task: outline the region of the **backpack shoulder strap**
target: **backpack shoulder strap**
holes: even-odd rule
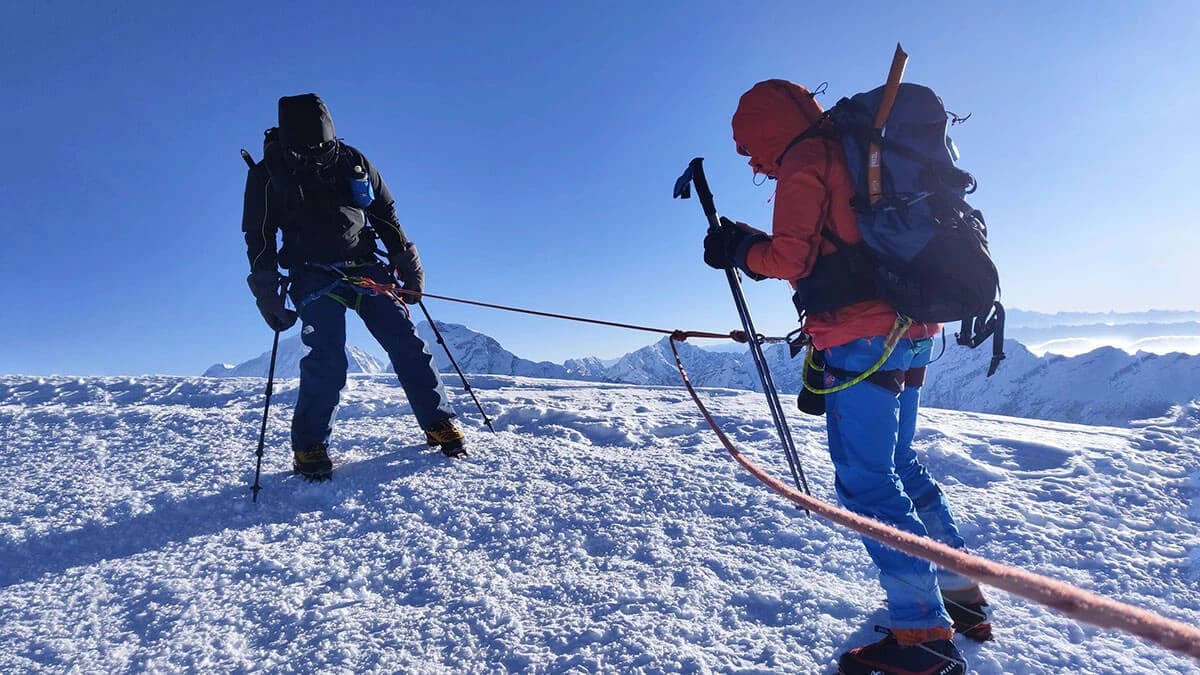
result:
[[[776,159],[775,164],[779,165],[791,149],[800,143],[811,138],[826,138],[837,139],[837,133],[833,126],[830,110],[824,113],[804,131],[791,140]]]

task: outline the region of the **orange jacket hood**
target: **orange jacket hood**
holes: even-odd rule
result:
[[[817,121],[824,111],[805,87],[785,80],[772,79],[757,83],[742,96],[732,119],[733,135],[739,154],[750,157],[750,164],[756,172],[775,177],[780,157],[790,142]]]

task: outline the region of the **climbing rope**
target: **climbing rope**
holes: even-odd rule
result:
[[[359,286],[373,292],[403,303],[402,295],[430,298],[500,310],[545,317],[654,333],[670,336],[681,335],[683,339],[694,338],[729,339],[741,343],[748,343],[747,333],[742,330],[734,330],[724,333],[708,331],[683,331],[626,323],[616,322],[558,313],[549,312],[434,294],[405,289],[397,284],[382,284],[366,277],[353,277],[343,274],[342,280]],[[788,337],[770,337],[757,334],[754,339],[760,344],[789,343]]]
[[[734,330],[724,333],[705,331],[680,331],[626,323],[615,322],[570,315],[540,311],[433,294],[427,292],[420,294],[424,297],[501,310],[586,323],[661,334],[671,336],[679,335],[689,338],[729,339],[741,343],[749,342],[746,332],[742,330]],[[784,343],[789,341],[786,337],[769,337],[758,334],[755,340],[761,344]],[[399,289],[401,293],[416,294],[412,291]]]
[[[726,339],[748,342],[745,331],[716,332],[671,330],[534,310],[407,290],[395,285],[383,285],[368,279],[346,277],[348,281],[397,300],[400,294],[431,298],[507,311],[669,335],[672,352],[683,383],[706,421],[731,457],[770,489],[808,511],[895,549],[971,578],[978,582],[1001,589],[1054,609],[1068,616],[1102,628],[1117,629],[1153,642],[1169,650],[1200,659],[1200,629],[1127,604],[1108,599],[1064,582],[985,559],[879,522],[824,502],[790,486],[769,474],[741,453],[720,428],[691,383],[675,343],[692,337]],[[909,326],[899,320],[889,335],[903,335]],[[787,338],[756,336],[759,343],[789,342]],[[868,371],[858,381],[870,376]]]
[[[900,551],[954,571],[990,586],[996,587],[1055,609],[1066,615],[1100,627],[1118,629],[1151,641],[1170,650],[1200,659],[1200,629],[1153,613],[1147,610],[1104,598],[1069,584],[982,558],[826,503],[791,487],[763,470],[738,451],[704,405],[690,381],[673,340],[671,344],[677,366],[685,386],[711,428],[732,458],[772,490],[808,511]]]

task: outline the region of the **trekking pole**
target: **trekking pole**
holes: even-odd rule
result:
[[[764,355],[740,284],[740,276],[733,266],[725,269],[726,275],[736,307],[748,340],[753,360],[764,390],[777,432],[784,447],[785,454],[795,483],[806,494],[810,494],[806,479]],[[709,231],[722,227],[715,205],[713,195],[709,188],[702,164],[704,158],[698,157],[692,160],[685,171],[675,183],[674,197],[686,199],[691,197],[691,184],[695,185],[697,194],[709,224]]]
[[[254,483],[252,487],[252,502],[256,503],[258,494],[261,489],[260,482],[261,465],[264,452],[265,436],[271,398],[273,391],[273,376],[275,369],[280,331],[276,330],[274,336],[265,395],[266,399],[256,455],[257,459]]]
[[[484,411],[472,388],[460,367],[458,365],[442,335],[423,302],[423,300],[419,300],[418,303],[436,337],[436,341],[442,346],[449,360],[463,383],[465,391],[470,395],[482,416],[486,425],[493,434],[495,431],[492,422]]]
[[[418,295],[418,303],[430,327],[433,331],[437,341],[442,347],[463,384],[465,390],[471,397],[490,431],[495,432],[492,422],[483,409],[467,379],[455,359],[436,324],[432,318],[422,299]],[[387,259],[387,252],[377,248],[374,253]]]
[[[265,435],[271,399],[273,392],[273,378],[275,370],[280,331],[275,329],[274,335],[265,394],[265,401],[263,417],[260,430],[260,436],[256,453],[256,464],[255,481],[252,487],[252,502],[256,503],[258,494],[261,489],[260,482],[261,465],[264,452]],[[284,277],[281,282],[280,293],[281,299],[285,298],[290,279]]]
[[[271,398],[273,391],[273,377],[276,361],[280,331],[275,330],[266,387],[264,411],[260,431],[260,436],[256,453],[256,464],[255,479],[252,488],[252,502],[256,503],[258,494],[261,489],[260,483],[261,465],[264,452],[265,436]],[[240,149],[240,155],[250,169],[254,169],[255,163],[248,150]],[[281,289],[281,296],[286,293],[286,284]]]

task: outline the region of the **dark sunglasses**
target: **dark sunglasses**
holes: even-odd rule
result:
[[[331,163],[336,156],[337,144],[336,140],[329,140],[315,145],[301,146],[288,149],[294,161],[299,164],[313,166],[322,166]]]
[[[293,152],[299,155],[312,157],[324,154],[330,152],[337,141],[330,140],[318,144],[293,148]]]

